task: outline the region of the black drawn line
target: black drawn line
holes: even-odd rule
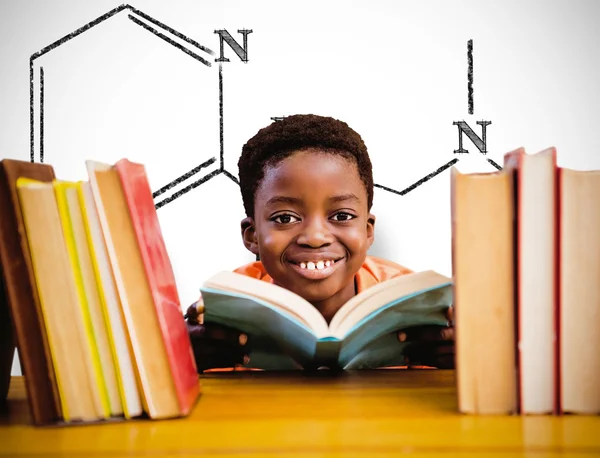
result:
[[[142,27],[168,43],[209,67],[212,64],[202,57],[185,47],[171,39],[157,30],[129,14],[128,17],[131,20],[136,24]]]
[[[44,142],[43,138],[44,132],[43,128],[44,126],[44,71],[42,66],[40,66],[40,162],[43,163],[44,153]]]
[[[157,209],[174,200],[180,197],[186,193],[199,186],[214,177],[223,172],[222,170],[218,169],[205,176],[199,180],[189,185],[168,197],[154,205],[156,209]]]
[[[30,58],[30,160],[33,164],[35,158],[34,157],[34,96],[34,77],[33,62]]]
[[[235,176],[225,169],[224,164],[224,114],[223,91],[223,72],[222,63],[219,63],[219,124],[220,150],[219,157],[220,167],[199,180],[185,187],[161,201],[155,204],[155,208],[158,209],[211,179],[212,178],[222,173],[239,186],[239,181]],[[174,186],[182,181],[193,174],[189,172],[153,194],[154,198],[163,193],[169,188]],[[213,163],[217,159],[213,158],[200,166],[197,169],[204,167]]]
[[[130,6],[131,11],[149,21],[160,27],[181,39],[186,42],[206,52],[211,55],[216,54],[212,50],[204,46],[192,39],[184,35],[170,27],[159,21],[151,17],[139,10]]]
[[[119,6],[90,22],[70,33],[66,35],[60,39],[45,47],[41,50],[33,54],[30,59],[34,60],[55,48],[72,39],[91,28],[100,23],[113,16],[121,11],[125,9],[131,9],[130,5],[124,4]]]
[[[223,115],[223,84],[222,67],[222,63],[219,63],[219,113],[220,135],[220,169],[224,171],[224,134],[223,128],[224,124]]]
[[[181,39],[212,55],[215,55],[213,51],[169,27],[128,4],[122,4],[72,32],[59,39],[35,53],[30,57],[34,60],[75,37],[113,16],[126,9],[131,11],[149,21],[169,32]]]
[[[473,41],[471,38],[468,42],[468,102],[468,111],[471,116],[474,112],[473,87]]]
[[[239,183],[238,179],[229,172],[227,170],[223,170],[223,173],[229,178],[237,184],[239,185]]]
[[[194,175],[198,173],[201,169],[206,167],[210,165],[216,161],[216,157],[213,157],[208,160],[184,174],[174,180],[153,193],[154,198],[162,194],[173,187],[189,178]]]
[[[487,161],[492,165],[498,170],[502,170],[502,167],[496,163],[496,162],[489,158],[487,158]]]
[[[35,115],[34,104],[34,76],[33,61],[81,34],[124,10],[128,10],[136,14],[150,22],[167,31],[184,41],[209,54],[214,56],[214,51],[200,44],[194,40],[186,36],[128,4],[123,4],[100,16],[79,28],[48,45],[31,55],[30,60],[30,161],[35,162],[35,132],[34,119]],[[156,35],[166,39],[171,44],[177,47],[201,62],[210,67],[212,65],[208,61],[163,35],[158,32],[154,31]],[[133,18],[129,14],[129,18],[143,27],[155,30],[138,20]]]
[[[96,25],[113,16],[123,10],[130,7],[124,4],[110,11],[90,22],[41,49],[41,50],[31,55],[30,60],[30,158],[31,162],[35,162],[34,127],[34,85],[33,81],[34,77],[33,61],[39,57],[49,52],[53,49],[72,39]]]
[[[375,184],[373,185],[384,190],[401,195],[405,195],[419,186],[433,178],[442,172],[458,162],[458,158],[455,158],[433,172],[416,182],[412,185],[405,189],[401,191],[397,191],[387,187],[381,185]]]
[[[386,191],[400,195],[402,195],[402,191],[398,191],[388,187],[374,183],[374,187],[380,188]]]

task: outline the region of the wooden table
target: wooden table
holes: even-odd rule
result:
[[[202,395],[189,418],[156,422],[147,420],[88,426],[54,427],[32,427],[22,377],[13,377],[7,411],[0,416],[0,456],[65,456],[87,458],[123,456],[181,457],[202,456],[322,457],[345,456],[382,457],[409,454],[420,457],[493,457],[515,456],[532,457],[577,456],[600,457],[600,416],[530,417],[506,416],[491,417],[459,415],[457,411],[454,371],[437,370],[380,370],[355,372],[333,376],[325,371],[312,374],[237,372],[201,377]]]

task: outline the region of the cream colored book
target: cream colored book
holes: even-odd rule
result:
[[[128,342],[127,331],[124,324],[112,270],[108,258],[105,241],[90,183],[86,181],[78,183],[78,194],[81,206],[85,216],[86,230],[89,245],[92,264],[96,279],[99,300],[106,326],[107,336],[114,363],[114,369],[117,385],[119,403],[113,400],[113,413],[119,406],[126,419],[138,416],[143,412],[133,364],[132,357]]]
[[[77,290],[64,235],[53,184],[18,178],[17,185],[20,205],[22,210],[33,266],[36,284],[38,291],[56,377],[62,409],[62,419],[67,423],[77,421],[93,421],[101,418],[102,412],[98,405],[92,384],[93,380],[89,375],[89,353],[85,351],[87,345]]]
[[[106,241],[108,256],[113,272],[132,352],[143,409],[153,419],[177,417],[182,414],[167,353],[165,347],[153,297],[139,245],[119,176],[115,167],[97,162],[87,161],[90,182],[99,211],[99,217]],[[191,351],[189,338],[186,334],[186,350]],[[193,383],[198,387],[197,372]],[[184,324],[182,315],[180,324]]]
[[[592,170],[586,171],[561,168],[559,172],[560,253],[559,320],[561,408],[562,412],[578,414],[600,414],[600,333],[597,326],[600,321],[600,170]]]
[[[100,353],[106,353],[106,339],[102,339],[102,335],[96,336],[92,321],[98,318],[98,309],[92,289],[95,285],[92,282],[88,248],[86,244],[85,231],[82,220],[75,184],[70,182],[55,180],[53,183],[60,217],[67,248],[72,274],[75,281],[77,296],[78,308],[72,319],[78,324],[82,337],[82,351],[84,352],[87,371],[90,380],[89,384],[99,419],[110,417],[109,401]]]
[[[514,265],[513,260],[514,240],[513,236],[514,224],[513,187],[512,173],[504,170],[492,173],[461,174],[456,168],[451,168],[452,253],[454,284],[454,305],[456,309],[456,365],[459,412],[475,414],[507,414],[516,412],[517,402],[515,339]]]
[[[521,414],[551,414],[557,410],[557,339],[556,306],[557,302],[556,285],[558,268],[557,249],[558,244],[556,198],[556,148],[549,148],[534,154],[528,154],[522,148],[505,154],[504,169],[513,172],[515,188],[515,228],[516,308],[518,367],[519,409]]]

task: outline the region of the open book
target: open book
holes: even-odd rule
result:
[[[232,272],[220,272],[206,281],[200,289],[205,306],[204,323],[216,323],[234,328],[248,334],[251,352],[249,366],[261,368],[316,368],[321,367],[350,369],[371,368],[404,364],[403,350],[407,344],[398,340],[396,331],[418,325],[447,325],[446,310],[452,303],[452,280],[431,270],[400,276],[378,284],[359,293],[340,308],[329,324],[315,307],[298,295],[282,287]]]

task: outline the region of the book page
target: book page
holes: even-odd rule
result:
[[[382,282],[360,293],[341,307],[331,321],[330,328],[332,335],[341,339],[360,322],[385,305],[399,298],[406,297],[443,285],[451,284],[452,280],[431,270],[404,275]]]
[[[403,366],[406,364],[404,355],[406,347],[411,344],[407,342],[400,342],[394,333],[388,333],[369,342],[356,353],[352,354],[346,351],[342,351],[340,359],[340,365],[346,370],[373,369],[389,366]]]
[[[289,313],[274,305],[248,294],[212,289],[205,286],[201,289],[205,307],[204,316],[204,323],[212,323],[226,326],[247,334],[249,338],[249,348],[254,349],[256,344],[270,351],[278,352],[280,348],[295,360],[302,364],[309,362],[314,358],[318,340],[313,331],[298,320],[292,319]]]
[[[204,287],[209,288],[240,293],[257,297],[269,303],[288,314],[293,318],[312,330],[318,338],[328,336],[329,330],[327,323],[321,314],[314,306],[304,299],[296,294],[279,286],[262,281],[233,272],[223,271],[213,276],[204,283]]]
[[[377,354],[381,349],[376,345],[371,344],[386,335],[391,335],[397,342],[396,331],[410,327],[423,325],[446,326],[447,322],[445,312],[452,303],[452,288],[450,284],[437,287],[433,287],[422,293],[414,294],[398,298],[381,307],[351,328],[345,333],[342,343],[339,360],[342,365],[346,364],[359,353],[368,347]],[[386,345],[386,341],[382,341],[381,345]],[[384,364],[386,360],[382,360],[379,364]],[[373,354],[370,359],[374,358]]]

